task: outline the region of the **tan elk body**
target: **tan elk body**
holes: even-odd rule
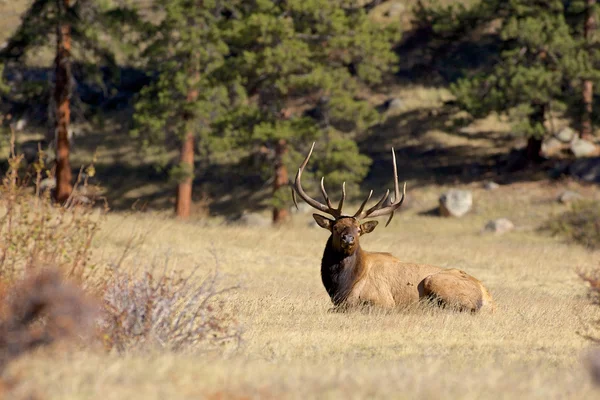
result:
[[[378,202],[368,210],[363,210],[372,195],[372,191],[353,216],[342,215],[342,208],[345,197],[345,186],[342,187],[342,196],[338,208],[333,207],[321,181],[321,190],[327,205],[314,200],[305,193],[301,185],[301,175],[308,162],[314,148],[314,144],[298,171],[294,184],[293,197],[296,203],[295,193],[315,209],[330,215],[335,219],[330,219],[319,214],[312,214],[318,224],[331,232],[322,258],[321,275],[323,283],[334,305],[342,308],[367,305],[391,308],[412,304],[424,298],[434,300],[439,304],[451,306],[466,311],[477,311],[481,309],[489,309],[493,311],[495,307],[491,295],[479,280],[458,269],[446,269],[431,265],[403,262],[389,253],[369,252],[362,249],[359,242],[359,237],[373,231],[377,225],[377,221],[360,222],[361,220],[386,215],[390,216],[386,225],[390,222],[396,210],[401,206],[404,199],[406,184],[401,195],[399,190],[395,154],[392,148],[394,172],[395,197],[389,206],[383,206],[390,194],[388,190]]]

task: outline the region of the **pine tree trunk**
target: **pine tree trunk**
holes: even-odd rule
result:
[[[182,181],[178,183],[176,199],[176,216],[181,219],[188,219],[191,215],[193,175],[194,167],[194,145],[195,147],[194,132],[193,132],[190,127],[183,141],[180,152],[180,166],[183,167],[186,173],[190,172],[190,175],[185,177]],[[198,90],[193,88],[188,91],[186,102],[193,102],[197,100],[198,96]],[[184,115],[184,119],[189,120],[193,117],[190,115]],[[196,77],[198,78],[198,73]]]
[[[57,28],[57,43],[55,63],[55,76],[54,99],[56,108],[55,113],[56,184],[56,188],[54,193],[54,197],[57,202],[64,202],[69,198],[73,190],[72,179],[72,172],[69,159],[70,151],[69,135],[70,117],[70,98],[71,64],[70,56],[71,48],[71,28],[69,22],[60,22]],[[63,9],[63,13],[67,12],[71,5],[71,0],[57,0],[59,7]]]
[[[188,176],[183,181],[179,182],[177,191],[176,214],[178,218],[187,219],[191,215],[192,193],[192,186],[193,176]],[[181,166],[192,171],[194,166],[194,137],[192,132],[188,132],[186,137],[182,144],[180,158]]]
[[[288,150],[287,143],[285,139],[280,139],[276,145],[275,152],[274,171],[275,177],[273,185],[273,194],[277,193],[282,188],[288,185],[288,172],[284,162],[284,157]],[[289,211],[285,207],[283,208],[273,207],[273,223],[276,224],[284,222],[289,216]]]
[[[526,157],[528,161],[537,163],[543,160],[541,153],[542,143],[542,138],[530,136],[528,139],[526,151]],[[546,106],[544,105],[535,105],[535,110],[529,117],[531,126],[534,126],[540,124],[544,125]]]
[[[582,115],[580,137],[584,139],[588,139],[592,137],[592,124],[591,120],[593,101],[593,82],[588,79],[584,79],[582,86],[583,110]],[[587,7],[584,25],[584,36],[587,43],[590,44],[592,38],[596,27],[596,23],[594,13],[594,7],[596,3],[596,0],[586,0]]]

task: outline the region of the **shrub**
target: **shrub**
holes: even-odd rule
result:
[[[185,278],[181,272],[166,273],[166,268],[157,275],[155,266],[139,277],[115,269],[105,285],[103,293],[104,307],[104,316],[101,323],[107,348],[122,352],[156,345],[173,351],[215,348],[231,342],[239,344],[241,337],[241,330],[233,314],[226,310],[223,295],[238,288],[237,286],[223,286],[218,272],[212,273],[204,279],[198,279],[195,270]]]
[[[600,202],[587,200],[572,203],[571,209],[546,223],[543,229],[550,231],[553,235],[560,235],[585,246],[591,249],[596,249],[600,248]]]
[[[8,161],[8,169],[0,186],[0,234],[2,238],[0,245],[0,277],[5,280],[13,280],[39,263],[51,264],[64,271],[67,276],[73,276],[82,279],[91,265],[89,255],[92,239],[98,230],[102,212],[96,214],[93,201],[80,195],[82,188],[88,188],[87,176],[93,175],[93,166],[88,168],[86,178],[80,173],[73,196],[64,204],[56,204],[51,199],[45,183],[52,180],[52,172],[46,169],[43,152],[39,153],[38,161],[33,165],[34,173],[23,172],[23,156],[15,153],[14,134],[11,140],[11,154]]]

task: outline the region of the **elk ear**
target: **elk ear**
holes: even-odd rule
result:
[[[372,232],[378,224],[378,221],[369,221],[360,225],[361,232],[361,236],[362,235]]]
[[[331,231],[333,226],[334,221],[319,214],[313,214],[313,217],[318,225],[323,228],[328,230]]]

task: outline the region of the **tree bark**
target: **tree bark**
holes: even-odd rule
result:
[[[55,140],[56,162],[56,187],[54,193],[55,202],[65,202],[71,195],[73,189],[72,180],[72,172],[69,158],[70,154],[69,132],[70,118],[71,48],[71,27],[69,23],[63,20],[57,25],[57,43],[55,63],[55,85],[54,89],[55,113]],[[63,8],[63,15],[68,11],[71,5],[71,0],[57,0],[59,8]]]
[[[185,219],[189,218],[191,214],[192,194],[192,188],[193,176],[189,176],[179,183],[177,189],[176,216],[181,219]],[[181,166],[185,168],[186,171],[193,171],[194,165],[194,137],[192,132],[188,132],[185,139],[182,144],[180,158]]]
[[[580,137],[584,139],[590,139],[593,135],[591,118],[593,105],[593,82],[588,79],[584,79],[582,85],[582,91],[583,109],[581,121],[581,126]],[[596,24],[594,12],[594,7],[596,3],[596,0],[586,0],[586,12],[584,24],[584,36],[587,44],[591,43],[596,28]]]
[[[194,145],[195,147],[194,133],[192,128],[188,126],[188,130],[182,144],[180,152],[180,165],[185,171],[185,172],[190,174],[178,183],[176,201],[176,216],[181,219],[188,219],[191,214],[193,183],[194,159]],[[196,101],[198,97],[198,90],[192,87],[188,92],[186,101],[189,103]],[[189,121],[192,117],[192,115],[184,115],[184,119]]]
[[[288,185],[288,172],[284,162],[284,157],[288,150],[287,141],[281,138],[277,143],[275,149],[274,171],[275,177],[273,185],[273,193],[275,194],[282,188]],[[273,209],[273,223],[278,224],[283,222],[289,218],[289,212],[287,208],[278,208],[276,205]]]
[[[542,138],[532,136],[528,138],[526,151],[526,155],[527,161],[538,163],[544,159],[541,154],[542,142]],[[530,122],[532,126],[540,124],[544,125],[546,106],[544,105],[537,105],[534,112],[529,116]]]

